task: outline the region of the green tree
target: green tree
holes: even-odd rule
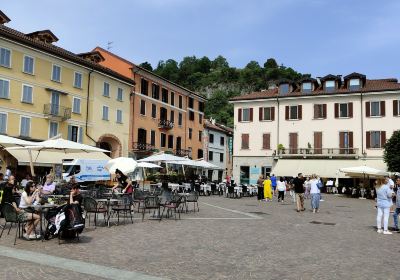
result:
[[[385,144],[384,147],[384,160],[388,167],[388,171],[393,172],[400,172],[400,130],[396,130],[392,135]]]
[[[273,69],[278,68],[278,65],[275,59],[273,58],[269,58],[264,64],[264,68],[267,69]]]
[[[153,71],[153,69],[152,65],[148,62],[147,61],[142,63],[139,65],[139,66],[149,71]]]

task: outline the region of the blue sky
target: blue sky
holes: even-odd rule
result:
[[[314,76],[322,76],[328,74],[347,74],[354,71],[363,73],[372,78],[400,77],[400,1],[396,0],[263,0],[235,0],[147,0],[143,1],[131,0],[79,0],[58,1],[50,0],[3,0],[0,9],[12,19],[8,26],[26,33],[43,29],[50,29],[60,38],[58,45],[76,53],[88,51],[96,46],[107,47],[107,42],[112,41],[112,51],[136,63],[148,61],[154,66],[161,60],[172,58],[179,61],[185,56],[207,56],[212,59],[219,55],[226,57],[231,66],[244,67],[250,60],[257,60],[261,65],[270,57],[274,57],[278,62],[304,73],[310,73]]]

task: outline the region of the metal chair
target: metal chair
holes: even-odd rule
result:
[[[121,211],[124,215],[124,224],[129,213],[130,217],[132,223],[133,225],[133,217],[132,213],[131,208],[132,205],[128,196],[128,194],[125,195],[123,195],[121,203],[117,204],[119,205],[112,206],[111,210],[116,213],[117,213],[117,218],[118,220],[117,225],[119,225],[119,221],[120,213]]]
[[[167,217],[169,217],[169,215],[168,215],[170,211],[174,210],[175,216],[175,221],[177,218],[177,211],[179,215],[179,220],[180,218],[180,214],[179,207],[181,207],[183,201],[183,197],[178,195],[175,195],[169,203],[163,205],[163,211],[161,215],[160,220],[162,219],[165,209],[167,209]]]
[[[85,197],[83,200],[83,205],[84,209],[88,215],[89,225],[90,227],[90,213],[94,213],[95,217],[94,216],[95,229],[97,225],[97,216],[100,212],[101,213],[104,215],[104,220],[106,224],[106,214],[108,211],[108,210],[98,203],[94,198],[90,197]]]
[[[1,239],[4,230],[5,230],[7,223],[11,223],[10,226],[8,233],[9,234],[13,223],[17,224],[16,232],[15,234],[14,245],[16,245],[16,241],[17,235],[21,236],[21,225],[23,225],[28,221],[26,220],[22,220],[18,218],[18,214],[17,211],[12,204],[6,202],[6,203],[3,204],[2,211],[5,219],[5,223],[1,232],[0,237]]]
[[[193,207],[194,205],[193,211],[196,211],[195,208],[197,204],[197,210],[199,213],[199,208],[198,203],[199,193],[197,192],[191,192],[186,198],[186,213],[188,210],[188,205],[189,203],[193,203]]]
[[[156,196],[149,196],[145,198],[144,201],[142,209],[142,223],[144,220],[146,210],[158,210],[159,219],[161,219],[160,214],[160,199]]]

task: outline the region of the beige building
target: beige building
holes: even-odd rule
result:
[[[273,173],[279,176],[294,176],[299,172],[306,174],[316,173],[323,177],[336,177],[338,168],[365,165],[381,169],[387,169],[383,159],[383,145],[393,132],[400,128],[399,121],[400,85],[396,79],[367,79],[363,74],[353,73],[344,77],[331,75],[318,79],[306,78],[296,83],[285,80],[279,81],[274,88],[265,91],[252,93],[234,98],[230,101],[234,104],[235,123],[234,128],[235,137],[234,142],[233,173],[235,181],[255,183],[258,176]]]

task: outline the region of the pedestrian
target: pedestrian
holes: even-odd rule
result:
[[[393,214],[394,226],[395,231],[399,232],[398,221],[398,216],[400,213],[400,178],[399,176],[396,180],[394,188],[395,198],[394,196],[395,207],[396,207]]]
[[[288,184],[289,188],[289,193],[292,199],[292,202],[295,203],[296,203],[296,198],[293,182],[294,178],[292,178],[289,182]]]
[[[305,211],[304,202],[304,178],[302,174],[303,173],[298,173],[298,175],[293,181],[294,188],[296,196],[296,200],[297,212],[304,211]]]
[[[380,178],[376,181],[375,189],[376,187],[377,213],[377,232],[385,234],[392,234],[388,229],[388,224],[390,208],[392,204],[393,191],[389,186],[386,179]],[[383,232],[382,229],[382,217],[383,219]]]
[[[320,181],[314,173],[311,178],[310,183],[311,189],[310,187],[311,201],[311,207],[313,211],[313,213],[317,213],[319,212],[320,198],[320,191],[321,183]]]
[[[272,184],[269,176],[267,176],[267,179],[263,182],[264,188],[264,197],[266,201],[272,201]]]
[[[8,180],[11,175],[12,175],[11,168],[12,167],[8,166],[7,165],[5,174],[4,179],[7,180]]]
[[[278,202],[284,202],[284,196],[286,189],[286,183],[284,182],[284,178],[282,177],[280,177],[278,182],[277,183],[278,198]]]
[[[310,181],[310,177],[307,177],[304,183],[305,188],[304,197],[306,199],[310,199],[310,187],[311,189]]]
[[[277,195],[276,194],[277,183],[277,179],[274,174],[272,174],[271,179],[271,183],[273,192],[273,196]]]
[[[264,180],[263,175],[260,175],[258,180],[257,183],[258,187],[257,198],[259,201],[263,200],[263,184]]]
[[[21,184],[21,187],[25,188],[26,184],[30,181],[31,181],[31,177],[28,173],[25,178],[21,181],[20,186]]]

